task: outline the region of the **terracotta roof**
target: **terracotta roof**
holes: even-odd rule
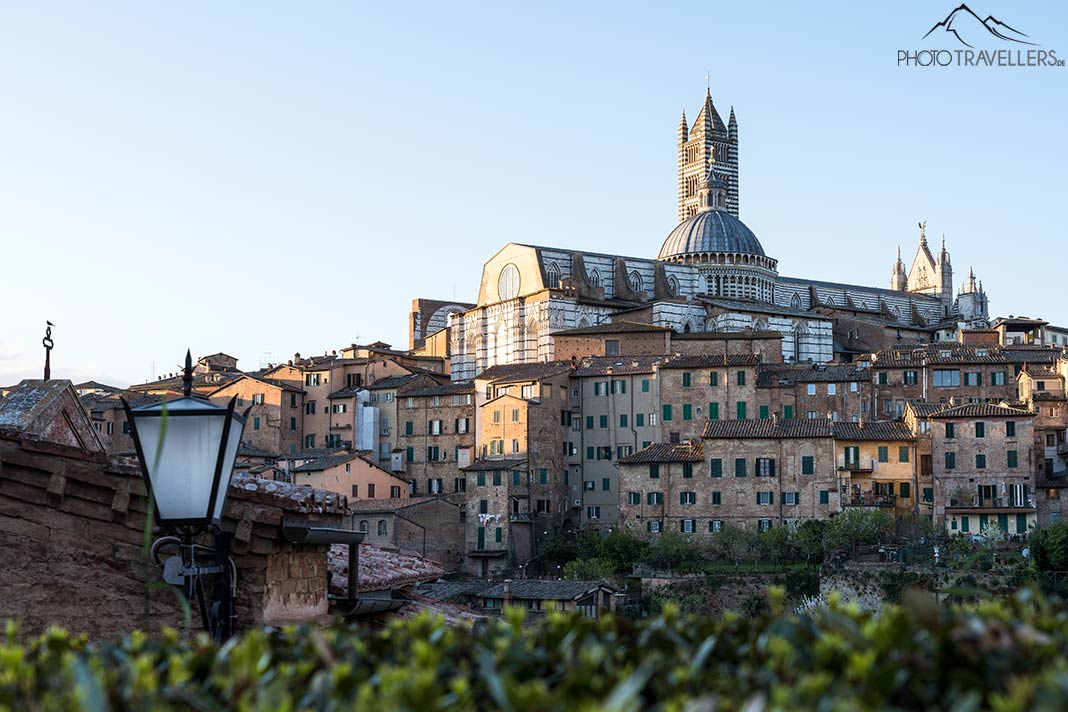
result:
[[[568,601],[580,598],[600,589],[616,590],[604,582],[594,581],[549,580],[527,579],[517,579],[511,581],[511,595],[513,599],[562,600]],[[504,598],[504,583],[498,583],[476,594],[482,598]]]
[[[411,389],[405,388],[399,389],[398,394],[399,396],[416,398],[449,395],[473,394],[475,391],[474,381],[464,381],[432,386],[418,387],[413,385]]]
[[[512,459],[486,460],[479,460],[467,467],[462,469],[465,471],[500,471],[516,469],[524,469],[528,461],[524,458],[514,458]]]
[[[416,497],[386,498],[376,499],[376,498],[349,500],[349,507],[355,513],[395,512],[399,510],[433,501],[441,501],[452,504],[439,496],[420,496]]]
[[[672,340],[725,340],[748,339],[769,339],[780,340],[784,337],[780,331],[763,331],[716,332],[692,332],[688,333],[684,332],[677,333],[672,336]]]
[[[116,392],[120,390],[120,388],[90,380],[76,385],[74,386],[75,390],[101,390],[109,392]]]
[[[906,409],[912,410],[918,418],[926,418],[936,413],[951,407],[948,403],[934,402],[910,402],[906,404]]]
[[[618,464],[660,463],[679,462],[700,462],[703,458],[703,444],[698,441],[691,445],[687,444],[654,443],[637,452],[619,459]]]
[[[1004,348],[1004,356],[1007,361],[1013,363],[1038,363],[1051,364],[1055,362],[1065,354],[1058,348],[1053,348],[1040,346],[1013,345]]]
[[[760,361],[759,354],[702,354],[700,355],[681,355],[673,357],[660,365],[660,369],[695,369],[734,366],[756,366]]]
[[[393,551],[370,544],[359,544],[358,591],[374,591],[414,585],[419,582],[435,580],[446,573],[446,569],[434,561],[412,554]],[[328,557],[328,567],[330,574],[330,587],[333,592],[341,593],[347,586],[348,560],[348,545],[335,544],[331,546]]]
[[[243,499],[281,506],[288,510],[303,513],[328,513],[343,514],[347,512],[345,497],[336,493],[307,486],[246,476],[240,473],[235,473],[231,481],[231,489],[239,489]]]
[[[569,329],[553,332],[551,336],[573,336],[599,334],[638,333],[646,332],[651,333],[661,333],[673,331],[669,328],[646,323],[626,321],[619,321],[605,324]]]
[[[985,403],[978,403],[946,408],[930,415],[934,418],[954,418],[977,417],[1025,417],[1034,416],[1034,413]]]
[[[830,420],[822,419],[792,418],[790,419],[720,420],[710,421],[706,424],[702,437],[706,439],[775,439],[798,438],[829,438],[833,436],[833,424]]]
[[[487,380],[493,382],[505,382],[532,381],[550,377],[570,371],[570,364],[566,362],[548,362],[543,363],[509,364],[490,367],[476,377],[480,380]]]
[[[572,377],[589,377],[594,376],[648,374],[654,373],[657,365],[667,357],[642,355],[640,356],[614,356],[587,358],[580,361],[577,368],[572,372]]]
[[[839,440],[862,441],[910,441],[914,439],[911,429],[903,421],[875,421],[862,424],[853,422],[833,422],[834,437]]]
[[[771,365],[762,367],[757,376],[757,387],[777,387],[792,386],[799,383],[832,382],[866,382],[871,378],[868,370],[852,364],[799,364],[797,365]]]
[[[347,398],[356,396],[358,392],[369,389],[365,386],[351,386],[340,389],[328,395],[328,400]]]
[[[398,388],[406,383],[419,377],[424,374],[407,374],[387,377],[377,380],[374,384],[367,386],[368,390],[381,390],[394,388]]]
[[[70,381],[59,379],[43,380],[25,379],[13,388],[0,402],[0,427],[15,430],[21,430],[30,426],[39,415],[45,412],[54,399],[73,387]],[[72,391],[72,396],[78,401],[77,394]]]
[[[418,585],[413,591],[431,600],[442,601],[448,601],[459,598],[475,596],[497,584],[492,581],[475,580],[471,581],[437,581]]]
[[[1060,374],[1055,370],[1050,368],[1036,367],[1029,367],[1022,369],[1021,373],[1025,373],[1034,378],[1053,378],[1060,377]]]

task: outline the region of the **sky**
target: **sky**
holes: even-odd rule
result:
[[[177,370],[188,346],[195,356],[222,351],[238,357],[240,369],[378,340],[405,347],[412,298],[475,300],[483,263],[509,241],[653,258],[676,221],[676,131],[681,111],[695,118],[707,85],[724,118],[733,105],[739,121],[741,215],[785,275],[887,287],[898,244],[911,265],[921,219],[935,244],[944,231],[959,285],[970,265],[986,286],[993,315],[1026,314],[1068,326],[1062,276],[1068,68],[898,67],[897,51],[950,47],[952,40],[921,37],[955,7],[953,2],[704,3],[689,3],[48,3],[3,3],[0,12],[0,387],[42,373],[44,320],[54,321],[53,377],[128,385]],[[979,16],[991,14],[1068,59],[1068,3],[973,0]]]

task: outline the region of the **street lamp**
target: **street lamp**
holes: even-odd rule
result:
[[[183,380],[183,397],[164,402],[133,408],[122,399],[148,494],[154,505],[156,520],[161,527],[175,534],[158,541],[154,549],[165,543],[181,543],[181,567],[176,570],[169,564],[164,578],[183,581],[188,599],[197,596],[205,626],[222,639],[232,634],[232,582],[229,555],[231,534],[221,531],[220,524],[235,461],[249,410],[242,414],[235,413],[236,396],[224,407],[192,394],[192,355],[187,351]],[[197,565],[196,549],[205,549],[193,543],[194,535],[209,530],[215,535],[215,564],[207,566]],[[208,611],[199,577],[206,574],[216,575],[215,599]]]

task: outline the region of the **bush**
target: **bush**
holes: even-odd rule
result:
[[[1068,521],[1061,521],[1033,530],[1030,539],[1030,546],[1032,557],[1037,568],[1041,571],[1068,571]]]
[[[787,571],[785,578],[786,593],[790,598],[795,600],[804,598],[818,596],[820,589],[820,577],[817,570],[807,568],[799,571]]]
[[[616,568],[613,561],[601,558],[587,558],[574,560],[564,565],[563,570],[564,578],[572,580],[593,581],[609,578],[616,574]]]
[[[656,570],[669,571],[678,571],[691,568],[701,560],[702,554],[701,550],[677,532],[669,531],[660,534],[654,543],[645,550],[643,556],[643,563]]]
[[[13,626],[0,644],[0,708],[16,710],[267,710],[416,709],[421,711],[489,709],[540,710],[559,709],[663,710],[672,709],[940,709],[1059,710],[1068,708],[1068,611],[1028,592],[967,608],[939,606],[930,595],[909,593],[904,606],[889,605],[876,614],[841,605],[834,599],[801,615],[783,615],[781,591],[770,596],[773,613],[750,618],[732,614],[716,617],[681,616],[669,606],[663,616],[636,623],[555,613],[533,626],[524,626],[520,610],[472,630],[451,627],[425,614],[372,630],[347,626],[256,628],[220,647],[202,636],[185,643],[173,632],[156,641],[135,632],[120,642],[92,644],[57,629],[26,643],[18,642]]]

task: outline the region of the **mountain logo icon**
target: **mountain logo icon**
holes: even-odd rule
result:
[[[923,40],[939,29],[952,35],[962,44],[970,48],[991,36],[1007,42],[1037,46],[1037,43],[1030,41],[1030,37],[990,15],[982,19],[964,3],[949,13],[946,18],[936,24],[924,35]]]

